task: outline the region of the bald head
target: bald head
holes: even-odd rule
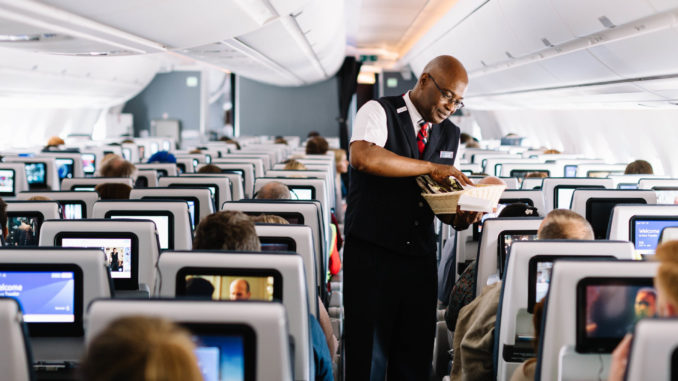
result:
[[[581,240],[593,240],[594,236],[593,229],[587,220],[580,215],[570,210],[564,209],[554,209],[543,220],[538,230],[538,239],[558,239]]]
[[[506,183],[501,179],[497,177],[493,176],[487,176],[477,182],[476,184],[491,185],[506,185]]]
[[[276,181],[273,181],[268,183],[261,187],[257,193],[256,199],[262,199],[283,200],[291,199],[291,197],[289,189],[286,185]]]
[[[457,59],[451,56],[438,56],[428,63],[424,68],[415,87],[410,93],[410,98],[414,105],[425,121],[435,124],[439,124],[449,117],[460,105],[468,85],[468,76],[464,67]]]
[[[230,295],[230,300],[249,300],[251,297],[250,286],[248,282],[243,279],[237,279],[232,282],[229,289]]]

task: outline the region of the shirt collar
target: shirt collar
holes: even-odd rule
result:
[[[419,121],[423,119],[423,118],[417,109],[412,102],[410,96],[410,91],[409,91],[403,95],[403,98],[405,102],[412,121],[413,126],[415,126],[415,128],[419,126]]]

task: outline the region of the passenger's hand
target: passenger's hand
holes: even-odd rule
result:
[[[623,381],[624,379],[629,355],[632,336],[631,334],[627,334],[624,338],[618,345],[615,349],[612,354],[612,358],[610,366],[610,371],[608,377],[608,381]]]
[[[461,211],[459,206],[457,206],[457,212],[454,220],[452,224],[456,230],[464,230],[468,228],[472,224],[480,221],[483,214],[482,212]]]
[[[450,165],[432,163],[432,169],[429,175],[438,183],[446,185],[450,185],[450,181],[449,177],[452,176],[456,178],[462,185],[473,185],[470,179],[455,167]]]

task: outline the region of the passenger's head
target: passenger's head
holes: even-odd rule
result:
[[[513,203],[505,206],[499,214],[498,217],[538,217],[538,210],[534,207],[524,203]]]
[[[211,214],[202,219],[196,229],[193,245],[193,250],[224,250],[247,251],[261,251],[260,243],[253,223],[247,215],[238,211],[224,211]]]
[[[659,316],[666,317],[674,317],[678,316],[678,241],[669,241],[656,246],[655,259],[661,261],[654,282],[657,292],[657,311]]]
[[[333,151],[335,155],[335,160],[336,172],[340,174],[347,173],[348,171],[348,165],[349,163],[347,159],[347,155],[345,150],[341,149],[334,149]]]
[[[217,166],[212,164],[208,164],[203,166],[198,170],[198,173],[222,173],[221,169]]]
[[[554,149],[547,149],[543,151],[543,154],[560,154],[562,153],[558,150]]]
[[[1,197],[0,199],[0,224],[3,238],[7,238],[8,234],[8,228],[7,226],[8,224],[7,205]]]
[[[283,144],[287,145],[288,143],[286,139],[285,138],[281,136],[277,136],[276,138],[275,136],[274,144]]]
[[[285,163],[284,170],[306,170],[307,168],[305,165],[297,160],[293,159],[288,159]]]
[[[471,135],[467,133],[461,133],[460,136],[460,143],[465,144],[469,142],[469,141],[473,141],[473,139]]]
[[[324,154],[329,150],[329,145],[327,141],[321,136],[316,136],[318,137],[313,137],[309,139],[306,143],[305,152],[307,154]]]
[[[257,193],[255,198],[258,199],[283,200],[286,200],[291,198],[290,190],[286,185],[280,182],[276,181],[271,181],[262,186]]]
[[[235,140],[228,137],[224,137],[220,138],[220,141],[226,142],[226,143],[235,145],[237,150],[239,150],[241,149],[241,145]]]
[[[319,132],[313,130],[308,133],[307,138],[311,138],[321,136]]]
[[[82,379],[88,381],[202,381],[202,375],[194,352],[195,347],[188,332],[168,320],[143,316],[131,316],[115,320],[92,340],[81,363],[80,370]]]
[[[52,199],[48,197],[40,195],[36,195],[28,198],[27,201],[51,201]]]
[[[185,293],[186,296],[196,297],[203,298],[207,298],[211,299],[215,289],[211,282],[203,278],[199,277],[192,277],[186,282]]]
[[[130,162],[118,156],[110,159],[103,164],[100,170],[100,175],[103,177],[134,177],[136,171],[136,167]]]
[[[478,181],[477,184],[488,185],[506,185],[505,181],[497,177],[493,176],[486,176]]]
[[[230,294],[230,300],[248,300],[251,298],[250,285],[246,280],[242,279],[237,279],[232,281],[229,288]]]
[[[481,148],[480,143],[474,140],[469,140],[465,145],[466,148]]]
[[[55,147],[60,145],[64,145],[65,143],[65,141],[61,138],[57,136],[53,136],[51,137],[50,137],[47,143],[47,146]]]
[[[546,172],[542,172],[536,171],[534,172],[528,172],[525,176],[525,178],[544,178],[548,177],[547,173]]]
[[[582,216],[570,210],[564,209],[555,209],[548,213],[540,225],[538,231],[538,240],[557,239],[580,240],[594,240],[594,235],[593,230],[589,222]]]
[[[147,163],[176,163],[176,157],[172,154],[167,151],[159,151],[155,153],[148,159]]]
[[[628,164],[626,168],[624,174],[653,174],[653,169],[650,163],[644,160],[637,160]]]
[[[459,108],[459,104],[463,98],[467,88],[468,80],[467,72],[461,63],[455,58],[451,56],[438,56],[428,63],[424,68],[415,87],[410,94],[411,99],[416,108],[420,113],[425,121],[437,124],[448,118],[454,112]]]
[[[121,183],[102,183],[95,186],[95,190],[98,194],[101,200],[108,200],[129,199],[132,188],[129,185]]]
[[[289,224],[289,222],[284,218],[277,215],[267,214],[260,214],[262,215],[255,216],[251,216],[250,219],[255,223],[278,224]]]

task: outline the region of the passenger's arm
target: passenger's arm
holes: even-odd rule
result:
[[[449,184],[449,175],[454,177],[463,185],[473,184],[464,174],[453,166],[434,163],[427,161],[410,158],[398,155],[373,143],[361,140],[350,143],[350,162],[351,166],[358,170],[375,175],[386,177],[405,177],[423,175],[429,175],[436,181],[443,184]]]
[[[624,381],[625,375],[630,350],[632,335],[627,334],[624,338],[618,345],[612,354],[612,360],[610,365],[610,369],[608,377],[608,381]]]

